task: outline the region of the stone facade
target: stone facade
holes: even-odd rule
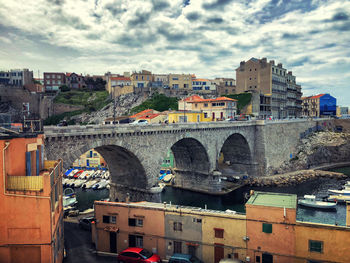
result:
[[[229,123],[223,122],[218,123],[174,124],[158,124],[143,126],[126,125],[118,126],[102,125],[58,127],[45,127],[47,157],[51,159],[60,158],[64,160],[64,165],[67,169],[80,155],[93,148],[101,154],[108,164],[112,178],[111,199],[123,200],[127,191],[140,194],[131,195],[134,199],[142,199],[145,195],[152,196],[148,190],[157,182],[160,168],[164,156],[170,150],[174,153],[176,177],[175,184],[180,187],[201,191],[214,192],[220,190],[219,180],[220,172],[218,161],[221,153],[223,153],[225,162],[229,162],[234,171],[252,176],[263,176],[269,171],[281,165],[284,161],[289,160],[296,150],[301,138],[309,131],[314,131],[314,127],[321,126],[322,119],[317,121],[309,120],[287,121],[274,122],[256,121]],[[147,200],[154,200],[152,197]]]

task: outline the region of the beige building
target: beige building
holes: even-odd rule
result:
[[[113,98],[115,97],[119,97],[120,95],[132,93],[134,92],[134,87],[132,84],[131,78],[127,77],[119,76],[117,77],[110,77],[108,78],[107,87],[107,91],[108,91],[110,95],[111,93]]]
[[[192,78],[191,74],[169,74],[169,88],[172,89],[176,89],[192,91]]]
[[[189,111],[187,110],[198,111],[205,113],[204,114],[203,118],[213,121],[223,120],[229,118],[234,118],[237,113],[237,100],[225,97],[221,97],[214,99],[204,99],[196,95],[194,95],[179,101],[179,110]]]
[[[216,85],[216,89],[217,93],[219,96],[222,95],[235,94],[236,92],[236,83],[235,79],[231,78],[215,78],[215,79],[211,81]]]
[[[252,58],[246,62],[242,61],[236,71],[236,93],[241,93],[249,91],[271,96],[271,113],[274,118],[300,117],[301,113],[301,87],[295,83],[295,77],[292,73],[287,71],[280,62],[277,66],[273,60],[267,62],[267,58],[258,59]]]
[[[146,70],[142,70],[141,72],[134,72],[131,74],[131,78],[132,84],[135,88],[139,88],[140,89],[148,87],[149,82],[153,81],[152,80],[152,74],[151,72]]]

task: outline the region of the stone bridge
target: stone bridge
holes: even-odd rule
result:
[[[112,186],[110,193],[111,200],[125,200],[126,193],[130,193],[133,201],[145,199],[150,200],[155,200],[159,197],[150,193],[150,189],[157,181],[161,163],[169,149],[174,153],[176,177],[175,181],[178,186],[195,190],[213,192],[220,190],[219,171],[224,171],[228,162],[230,170],[241,174],[244,173],[250,176],[259,176],[264,175],[272,168],[277,167],[292,156],[300,139],[306,134],[322,127],[333,126],[330,119],[318,119],[317,121],[311,120],[302,120],[274,122],[256,121],[241,122],[193,123],[171,124],[167,125],[159,124],[141,126],[131,125],[97,125],[56,127],[48,126],[44,128],[45,135],[46,155],[48,159],[62,159],[66,169],[81,155],[93,148],[100,153],[107,162],[111,175]],[[224,164],[218,161],[221,155],[224,159]]]

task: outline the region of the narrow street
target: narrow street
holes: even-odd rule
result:
[[[65,245],[67,256],[64,261],[66,263],[71,263],[82,262],[86,263],[99,262],[116,262],[116,256],[97,256],[94,252],[94,247],[91,242],[91,232],[80,228],[78,223],[68,222],[64,222],[65,240]]]

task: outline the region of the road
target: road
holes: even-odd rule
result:
[[[82,262],[86,263],[95,262],[116,262],[116,256],[97,256],[94,252],[95,248],[91,242],[91,232],[86,230],[81,229],[77,223],[68,222],[64,222],[65,247],[66,248],[67,256],[64,261],[64,263],[75,263]]]

